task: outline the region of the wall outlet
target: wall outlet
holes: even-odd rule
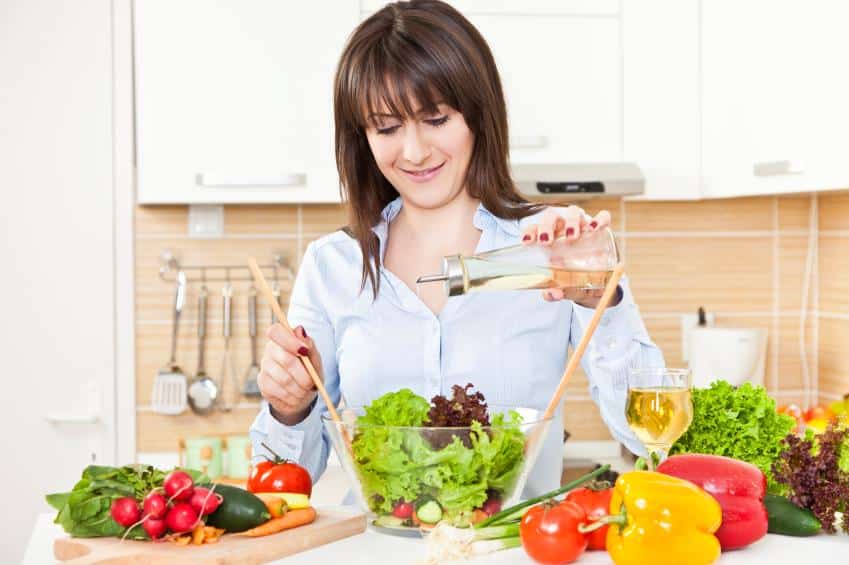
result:
[[[188,229],[190,238],[218,238],[223,237],[224,227],[224,209],[223,205],[190,205],[189,210]]]
[[[689,362],[689,342],[690,330],[698,326],[698,314],[683,314],[681,317],[682,361]],[[712,313],[706,313],[706,320],[707,326],[715,326],[715,315]]]

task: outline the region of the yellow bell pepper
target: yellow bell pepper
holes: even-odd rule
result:
[[[655,472],[633,471],[621,475],[616,482],[610,505],[612,524],[607,532],[606,547],[615,565],[706,565],[718,560],[721,551],[720,543],[713,534],[721,525],[722,513],[720,506],[714,498],[697,486],[685,480]]]

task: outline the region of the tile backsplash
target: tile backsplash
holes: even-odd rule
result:
[[[582,204],[589,212],[604,208],[612,212],[635,296],[651,336],[662,349],[670,366],[681,366],[680,314],[695,312],[700,305],[715,314],[718,325],[766,328],[770,334],[765,384],[780,402],[813,402],[831,400],[849,391],[849,358],[841,351],[849,342],[849,193],[812,196],[765,197],[691,202],[655,202],[595,200]],[[151,388],[157,370],[169,356],[173,286],[159,278],[160,254],[170,248],[183,264],[242,264],[250,254],[267,264],[278,253],[296,270],[307,243],[347,223],[343,206],[333,205],[226,206],[223,239],[189,239],[186,206],[136,207],[136,347],[137,451],[176,451],[178,438],[206,434],[245,433],[256,413],[257,403],[243,402],[229,414],[162,416],[150,411]],[[569,386],[566,404],[566,427],[576,440],[611,439],[588,394],[586,378],[579,373]],[[199,281],[191,280],[178,338],[178,363],[190,377],[197,369],[197,295]],[[216,379],[220,376],[223,347],[220,283],[211,283],[205,369]],[[250,363],[245,282],[236,282],[232,347],[240,380]],[[805,346],[808,356],[808,377],[804,379],[800,351],[802,296],[809,245],[811,206],[816,206],[811,271],[805,323]],[[269,307],[259,298],[259,336],[270,323]],[[285,296],[292,283],[281,278]],[[261,355],[262,337],[256,354]]]

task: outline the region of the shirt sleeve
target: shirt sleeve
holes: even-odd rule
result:
[[[322,416],[329,412],[320,394],[305,419],[293,426],[284,425],[273,417],[267,402],[263,402],[259,413],[249,431],[252,444],[253,463],[263,460],[263,455],[270,455],[263,442],[281,457],[296,461],[308,470],[313,482],[317,481],[325,470],[330,448],[330,438],[324,430]],[[290,298],[287,318],[291,326],[303,325],[318,350],[322,360],[325,387],[332,402],[338,407],[340,399],[340,392],[334,329],[325,311],[321,297],[325,291],[321,286],[324,277],[316,256],[315,244],[310,244],[305,253]]]
[[[645,455],[645,449],[628,425],[625,416],[625,407],[627,396],[627,375],[631,368],[666,366],[662,352],[650,339],[628,284],[627,278],[623,276],[620,283],[622,295],[619,304],[606,309],[580,362],[588,378],[590,393],[613,437],[637,455]],[[574,304],[570,340],[572,347],[577,346],[594,313],[594,309]]]

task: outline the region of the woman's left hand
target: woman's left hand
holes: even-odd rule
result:
[[[583,233],[599,230],[609,226],[611,221],[611,214],[605,210],[598,212],[595,216],[591,216],[578,206],[571,205],[566,207],[549,207],[543,213],[538,224],[529,225],[523,230],[522,245],[532,245],[551,246],[555,239],[562,236],[568,241],[574,241],[580,238]],[[603,289],[593,290],[571,289],[565,290],[558,288],[543,290],[543,298],[548,301],[571,300],[583,306],[595,307],[603,293]]]

